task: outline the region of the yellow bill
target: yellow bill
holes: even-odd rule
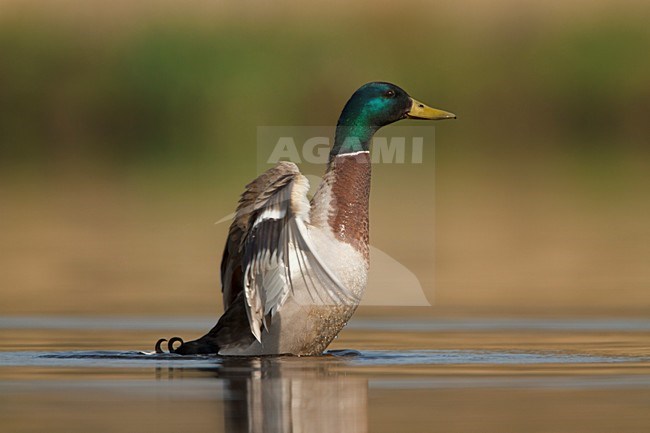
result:
[[[407,114],[407,118],[420,119],[436,120],[451,119],[455,119],[456,115],[452,113],[430,107],[412,98],[411,97],[412,103],[411,107]]]

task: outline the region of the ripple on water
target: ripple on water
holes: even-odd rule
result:
[[[639,357],[610,356],[548,352],[471,351],[467,350],[411,350],[393,351],[371,350],[361,352],[349,350],[327,352],[327,356],[311,358],[299,358],[306,363],[312,361],[322,363],[332,362],[343,363],[350,366],[393,366],[416,365],[477,365],[481,364],[498,365],[572,364],[648,362],[650,359]],[[89,351],[39,352],[21,351],[0,353],[0,366],[79,367],[105,367],[109,368],[132,367],[144,367],[152,365],[169,364],[179,368],[218,367],[224,358],[216,356],[187,356],[131,351]],[[297,359],[292,357],[279,357]]]

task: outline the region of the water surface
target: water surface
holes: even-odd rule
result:
[[[150,353],[156,336],[170,336],[174,331],[188,337],[202,332],[208,319],[152,319],[45,317],[0,318],[0,413],[4,431],[19,432],[37,431],[60,432],[204,431],[217,432],[393,432],[397,431],[492,432],[650,432],[650,321],[619,319],[600,320],[458,319],[450,320],[402,319],[356,319],[332,346],[333,351],[319,357],[279,357],[227,358]]]

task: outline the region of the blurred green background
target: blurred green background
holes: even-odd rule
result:
[[[244,185],[256,175],[256,128],[269,125],[329,125],[335,122],[344,103],[358,86],[373,79],[395,82],[423,102],[458,114],[459,120],[437,125],[435,188],[410,166],[376,166],[373,175],[371,242],[417,273],[434,308],[419,313],[496,315],[551,314],[648,315],[650,307],[650,3],[642,1],[571,1],[413,2],[301,3],[297,1],[224,3],[152,1],[107,3],[75,0],[55,3],[34,0],[0,2],[0,314],[217,314],[220,310],[218,265],[227,228],[213,223],[233,210]],[[396,310],[367,308],[364,312],[398,314]],[[435,241],[422,242],[422,232],[435,233]],[[435,210],[421,202],[435,195]]]

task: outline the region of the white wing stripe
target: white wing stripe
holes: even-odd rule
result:
[[[286,213],[286,210],[282,208],[278,209],[269,207],[264,210],[256,220],[252,228],[255,228],[259,224],[264,221],[269,220],[279,220],[285,217]]]

